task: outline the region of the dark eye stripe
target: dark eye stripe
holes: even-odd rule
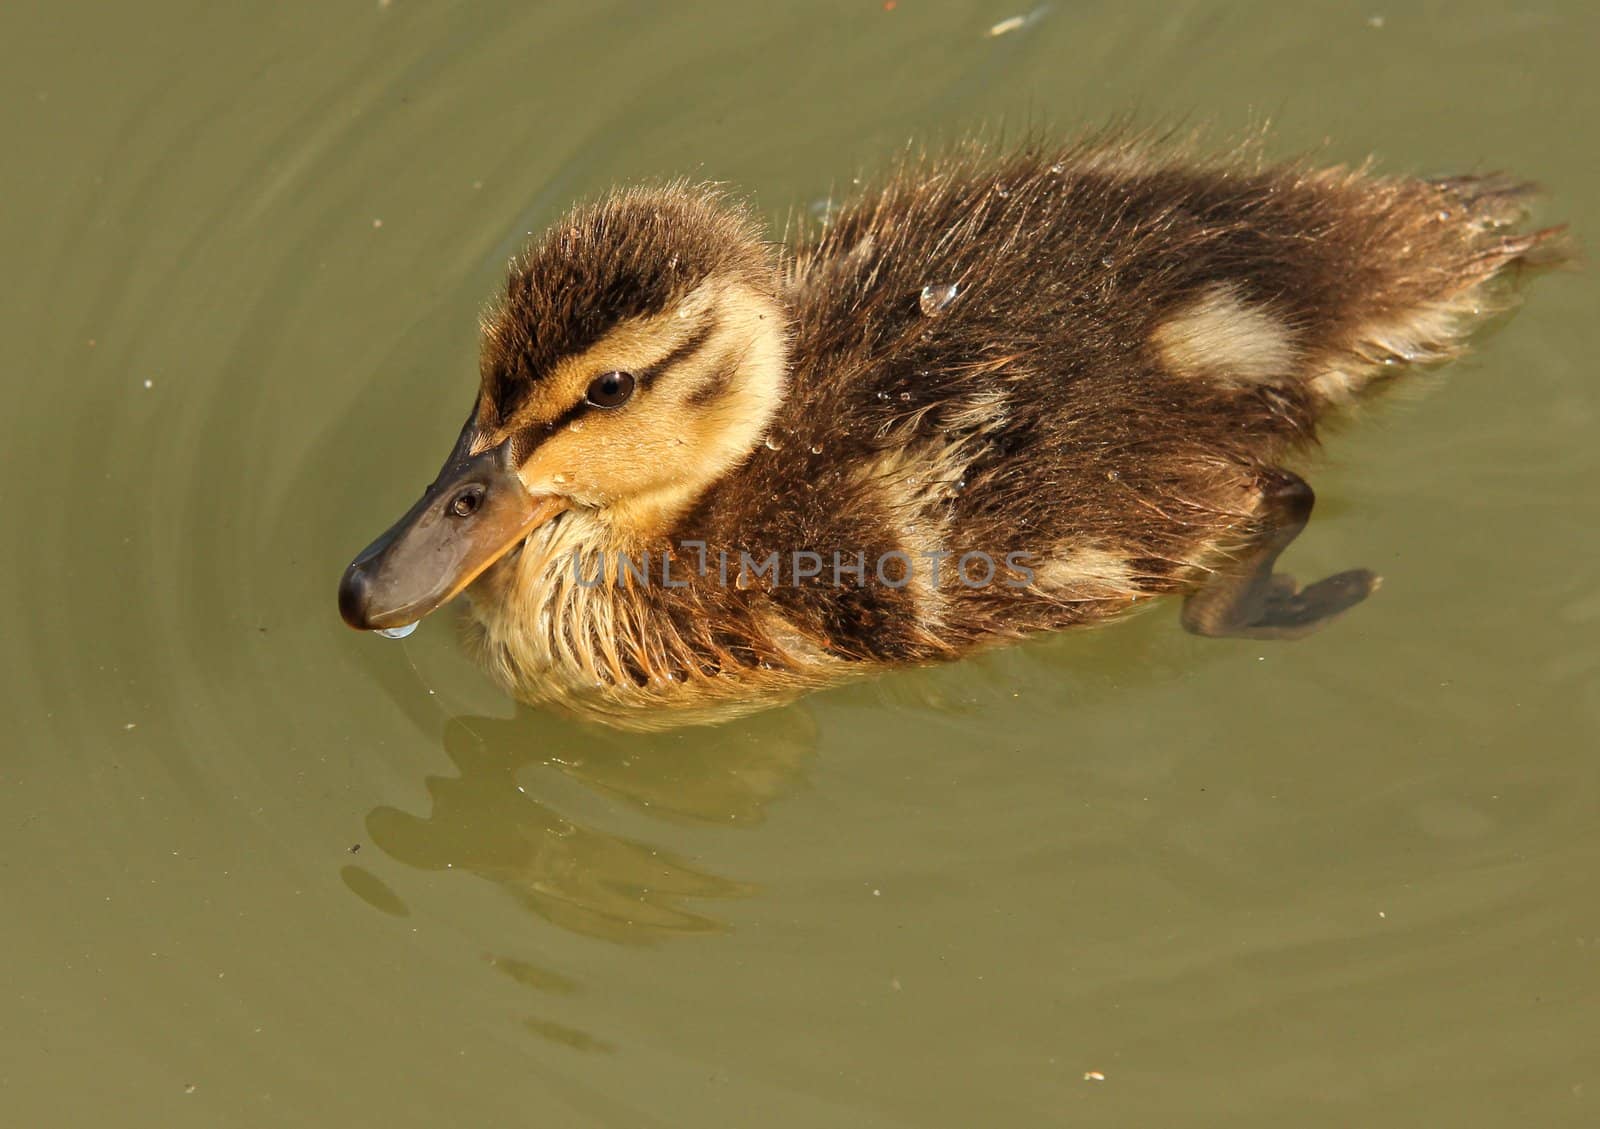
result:
[[[637,388],[646,388],[660,375],[703,347],[717,327],[716,321],[707,321],[696,328],[687,339],[654,364],[634,374]],[[597,409],[585,399],[580,400],[556,418],[543,426],[545,433],[552,433],[588,412],[606,409]],[[528,446],[528,452],[538,445],[536,441]]]
[[[708,319],[694,330],[685,340],[657,362],[635,374],[638,385],[647,388],[660,375],[700,350],[707,342],[717,327],[717,322]]]

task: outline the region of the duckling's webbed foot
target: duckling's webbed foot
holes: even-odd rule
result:
[[[1342,571],[1302,588],[1291,576],[1272,572],[1278,557],[1305,527],[1314,503],[1314,492],[1301,478],[1289,472],[1276,470],[1263,483],[1262,529],[1256,541],[1185,600],[1181,619],[1186,630],[1202,636],[1266,639],[1294,639],[1314,632],[1366,598],[1380,585],[1380,577],[1366,569]]]

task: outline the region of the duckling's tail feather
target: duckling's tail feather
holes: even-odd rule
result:
[[[1388,182],[1388,207],[1380,222],[1383,235],[1378,278],[1362,300],[1351,304],[1342,332],[1334,334],[1329,346],[1310,366],[1308,381],[1311,392],[1329,406],[1344,403],[1383,387],[1391,376],[1412,366],[1439,364],[1461,354],[1476,327],[1518,304],[1518,286],[1526,271],[1562,265],[1572,258],[1572,249],[1563,225],[1518,232],[1515,226],[1525,219],[1538,186],[1497,174],[1432,179]]]

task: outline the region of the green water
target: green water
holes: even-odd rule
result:
[[[1600,454],[1592,273],[1542,278],[1521,314],[1423,395],[1394,401],[1334,442],[1312,478],[1322,502],[1290,563],[1306,577],[1363,565],[1385,574],[1380,594],[1323,635],[1288,646],[1206,641],[1183,635],[1169,605],[1122,625],[833,692],[726,728],[644,737],[597,732],[509,706],[467,662],[443,616],[400,645],[343,628],[332,599],[341,567],[432,476],[472,396],[476,316],[519,240],[579,197],[628,178],[687,172],[739,183],[774,217],[810,204],[908,138],[948,137],[982,122],[1210,121],[1224,134],[1271,120],[1274,148],[1429,172],[1504,166],[1549,186],[1543,217],[1568,220],[1592,248],[1600,204],[1596,9],[1584,4],[1055,4],[1007,35],[985,33],[1025,3],[812,4],[262,4],[254,11],[152,0],[135,6],[9,4],[0,13],[0,328],[4,738],[0,783],[0,1125],[23,1127],[853,1126],[1583,1126],[1600,1124]]]

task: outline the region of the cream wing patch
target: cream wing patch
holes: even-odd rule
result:
[[[1141,593],[1138,577],[1133,572],[1127,556],[1098,546],[1080,546],[1065,551],[1036,567],[1036,584],[1054,599],[1071,602],[1137,598]]]
[[[1233,385],[1250,385],[1287,377],[1296,356],[1292,330],[1272,311],[1243,299],[1235,285],[1223,282],[1207,290],[1199,299],[1155,328],[1151,341],[1164,367],[1176,377],[1198,380],[1207,379]]]

